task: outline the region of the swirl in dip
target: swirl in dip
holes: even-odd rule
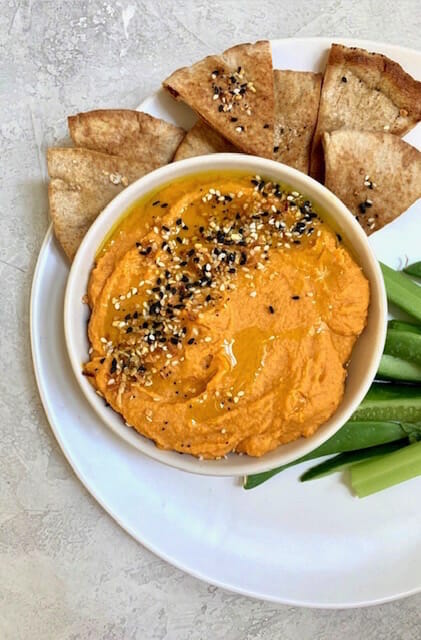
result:
[[[218,458],[234,451],[258,457],[282,444],[313,433],[335,412],[343,396],[348,364],[355,341],[365,327],[369,302],[369,283],[333,228],[321,219],[305,197],[278,184],[238,172],[189,176],[164,186],[135,203],[105,241],[90,276],[88,296],[92,313],[89,324],[90,358],[83,369],[100,395],[138,432],[154,441],[159,447],[206,458]]]

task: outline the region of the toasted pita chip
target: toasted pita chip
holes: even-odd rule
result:
[[[348,48],[334,43],[331,48],[323,82],[318,121],[314,138],[311,163],[311,176],[323,181],[323,156],[321,144],[321,135],[325,132],[329,132],[343,128],[357,130],[386,131],[401,136],[411,129],[421,118],[421,84],[404,71],[399,64],[382,55],[355,48]]]
[[[198,121],[185,136],[177,150],[174,157],[174,161],[192,157],[224,152],[236,152],[238,149],[214,130],[202,121]]]
[[[273,154],[274,159],[294,167],[308,174],[311,143],[317,119],[321,85],[321,74],[303,72],[274,70],[275,119],[275,132]],[[239,150],[200,119],[187,134],[177,150],[174,160],[178,160],[183,158],[220,152],[235,152]]]
[[[177,148],[185,134],[184,130],[165,121],[151,116],[145,113],[132,110],[110,110],[98,110],[77,114],[68,118],[68,124],[72,140],[76,146],[149,163],[154,168],[167,164],[171,161]]]
[[[356,217],[365,231],[369,235],[395,219],[421,196],[421,152],[393,134],[376,132],[363,132],[344,129],[323,135],[323,143],[326,170],[325,185],[339,197]]]
[[[72,260],[85,234],[96,217],[113,198],[129,184],[153,169],[149,164],[81,148],[49,148],[47,155],[48,171],[50,176],[49,193],[50,212],[56,237],[70,260]]]
[[[275,110],[275,127],[273,157],[277,160],[308,174],[310,160],[311,144],[317,120],[322,78],[323,74],[285,70],[274,70]]]
[[[227,50],[221,55],[210,56],[188,68],[183,68],[176,71],[164,81],[163,86],[177,99],[185,102],[198,113],[200,117],[221,135],[244,152],[272,158],[273,148],[274,114],[274,96],[271,49],[269,41],[261,41],[254,44],[241,44]]]

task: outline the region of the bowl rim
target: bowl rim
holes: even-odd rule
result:
[[[165,165],[149,173],[135,181],[117,195],[96,218],[81,243],[71,266],[66,286],[64,302],[64,330],[66,346],[73,372],[83,394],[104,424],[120,437],[141,452],[159,462],[192,473],[211,476],[241,476],[260,473],[291,462],[305,455],[333,436],[343,425],[363,399],[375,377],[383,350],[386,335],[387,305],[384,283],[379,264],[368,241],[366,234],[342,201],[324,186],[306,174],[274,160],[234,153],[221,153],[186,159]],[[112,227],[137,199],[175,179],[210,171],[225,171],[223,170],[266,175],[289,185],[315,202],[323,201],[323,209],[338,216],[338,227],[345,226],[353,236],[353,241],[346,246],[354,252],[357,246],[363,251],[371,273],[366,275],[370,282],[371,295],[368,319],[375,302],[378,306],[378,326],[375,336],[370,345],[371,353],[366,353],[367,364],[365,374],[347,410],[340,412],[342,401],[331,418],[325,423],[309,438],[300,438],[292,443],[283,445],[259,458],[232,454],[220,460],[201,460],[189,454],[183,454],[158,448],[153,441],[143,436],[126,425],[122,416],[106,405],[82,373],[82,363],[76,347],[77,327],[74,322],[75,304],[79,302],[86,313],[87,306],[82,303],[79,289],[81,280],[87,284],[97,250]],[[87,341],[86,321],[84,319],[82,332]],[[83,290],[86,294],[86,284]]]

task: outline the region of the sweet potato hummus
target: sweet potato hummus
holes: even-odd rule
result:
[[[347,366],[354,343],[366,324],[370,285],[336,233],[316,215],[310,202],[296,192],[254,176],[231,173],[216,173],[183,178],[138,201],[113,231],[99,253],[90,277],[88,296],[92,312],[89,324],[90,359],[83,370],[102,397],[137,431],[156,442],[159,447],[206,458],[218,458],[234,451],[258,457],[282,444],[314,433],[335,411],[343,397]]]

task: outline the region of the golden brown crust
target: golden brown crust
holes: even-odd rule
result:
[[[419,121],[421,117],[421,82],[417,81],[409,74],[395,61],[382,54],[377,53],[354,47],[348,48],[339,44],[332,44],[331,52],[329,58],[329,64],[345,65],[360,74],[363,79],[378,81],[379,86],[387,89],[390,96],[398,107],[407,110],[409,117]]]
[[[294,167],[308,174],[311,143],[316,123],[319,103],[322,75],[308,72],[301,72],[285,70],[274,70],[275,118],[275,133],[273,153],[273,159]],[[216,131],[200,119],[186,135],[177,150],[174,160],[220,152],[235,152],[240,151]]]
[[[174,157],[174,161],[202,155],[206,155],[214,153],[229,152],[237,152],[238,150],[228,141],[221,136],[221,135],[199,119],[197,122],[186,135],[177,149]]]
[[[47,162],[50,179],[49,190],[49,206],[55,234],[69,259],[72,260],[85,234],[96,217],[115,196],[129,184],[144,175],[153,168],[145,163],[81,148],[50,148],[47,152]]]
[[[240,44],[225,51],[222,55],[208,56],[190,67],[177,70],[163,82],[163,86],[176,98],[185,102],[212,128],[238,148],[245,152],[266,157],[273,157],[274,97],[271,48],[269,41],[260,41],[253,44]]]
[[[421,195],[421,152],[393,134],[381,132],[365,132],[342,129],[338,131],[323,134],[323,143],[326,171],[325,186],[335,193],[346,205],[369,235],[391,222],[410,207]]]
[[[177,148],[185,134],[184,130],[165,121],[154,117],[146,113],[134,110],[118,109],[103,109],[81,113],[68,117],[68,124],[71,137],[75,145],[104,153],[133,159],[137,161],[147,162],[156,167],[169,163],[172,159]]]
[[[275,122],[274,159],[296,168],[308,174],[312,139],[316,125],[319,106],[322,78],[322,74],[287,70],[274,70],[275,104]]]
[[[350,48],[334,43],[331,48],[323,82],[318,120],[312,147],[311,176],[323,181],[323,156],[321,138],[323,133],[345,128],[369,131],[385,131],[401,136],[411,129],[421,119],[421,84],[404,71],[400,65],[383,55],[356,48]]]

